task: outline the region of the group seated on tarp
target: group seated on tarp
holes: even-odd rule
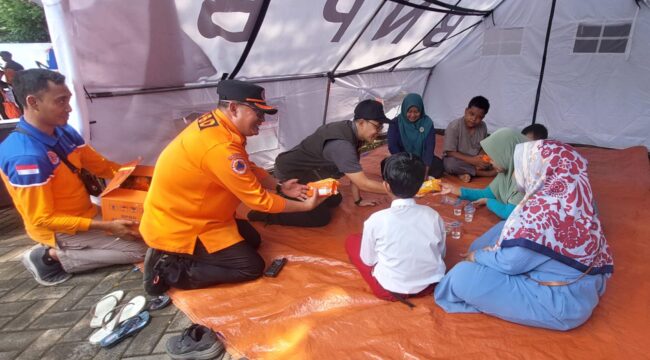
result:
[[[607,291],[589,321],[568,333],[557,332],[511,324],[490,316],[446,314],[430,297],[410,299],[416,306],[413,310],[401,304],[380,300],[373,295],[348,259],[343,243],[348,234],[361,232],[364,220],[376,211],[389,205],[385,196],[374,196],[382,205],[374,208],[360,208],[344,200],[328,226],[317,229],[255,224],[263,239],[260,251],[267,263],[278,257],[288,257],[288,263],[278,278],[263,278],[252,282],[188,291],[171,290],[174,303],[194,321],[209,326],[225,335],[229,351],[253,357],[277,357],[290,356],[306,358],[348,357],[359,354],[389,358],[400,358],[406,355],[420,358],[470,356],[498,357],[505,352],[531,358],[560,356],[566,354],[579,357],[597,353],[607,356],[634,355],[640,350],[646,321],[641,317],[650,288],[637,284],[650,266],[638,260],[650,255],[649,245],[638,241],[638,235],[650,233],[650,225],[643,221],[650,213],[650,198],[645,196],[650,177],[646,148],[638,147],[624,150],[581,148],[577,150],[590,161],[588,169],[604,231],[620,269],[608,284]],[[471,242],[499,222],[499,218],[484,208],[478,208],[472,223],[463,225],[463,234],[460,240],[447,239],[446,266],[451,268],[462,259],[460,254],[466,252]],[[362,165],[375,179],[379,179],[379,163],[388,153],[385,146],[362,156]],[[447,219],[453,219],[452,208],[432,196],[425,196],[417,202],[429,205]],[[466,186],[484,188],[490,179],[479,179]],[[344,180],[340,189],[344,198],[351,196]],[[448,181],[460,184],[459,180],[447,177]]]

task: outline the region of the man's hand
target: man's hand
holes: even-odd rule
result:
[[[138,230],[137,231],[138,222],[127,220],[117,219],[110,222],[108,226],[108,232],[112,234],[121,238],[126,237],[131,237],[142,238]]]
[[[304,201],[308,198],[307,197],[308,186],[298,183],[298,179],[291,179],[286,181],[281,184],[281,190],[283,194],[291,198],[298,199]]]
[[[485,206],[487,203],[488,198],[482,198],[477,200],[476,200],[472,202],[475,206]]]
[[[477,168],[481,170],[485,170],[490,168],[491,167],[491,163],[484,160],[482,155],[478,154],[480,155],[473,156],[472,159],[471,164],[475,166]]]
[[[307,207],[306,211],[312,210],[313,209],[325,201],[329,196],[319,196],[317,191],[313,191],[313,192],[312,196],[306,199],[304,203]]]

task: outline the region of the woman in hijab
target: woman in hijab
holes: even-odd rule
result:
[[[526,195],[507,220],[496,225],[473,243],[465,260],[457,264],[438,284],[434,296],[437,304],[449,313],[486,313],[515,323],[558,330],[568,330],[583,324],[590,316],[605,290],[606,281],[613,273],[613,260],[594,206],[592,191],[587,173],[587,161],[569,145],[550,140],[541,140],[517,145],[514,157],[516,183]]]
[[[485,152],[490,158],[491,165],[499,172],[486,189],[475,189],[460,187],[447,183],[442,184],[443,189],[442,193],[452,193],[459,196],[462,199],[473,201],[475,205],[481,206],[486,205],[494,213],[503,219],[507,218],[524,196],[518,190],[513,175],[514,170],[513,161],[513,157],[515,146],[529,140],[516,131],[508,128],[503,128],[494,132],[494,133],[480,142],[481,146]]]
[[[419,157],[425,163],[426,169],[425,176],[432,176],[436,178],[441,178],[444,170],[442,160],[434,155],[435,141],[435,131],[432,120],[425,113],[422,97],[414,92],[406,96],[402,103],[400,113],[391,123],[388,130],[388,147],[391,154],[403,152],[408,152]]]

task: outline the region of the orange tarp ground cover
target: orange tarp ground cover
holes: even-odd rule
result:
[[[624,150],[578,149],[589,161],[589,173],[606,236],[614,254],[615,272],[600,303],[587,323],[567,333],[521,326],[482,314],[448,314],[438,307],[431,296],[414,299],[414,310],[398,302],[392,303],[375,298],[347,257],[343,243],[348,234],[362,232],[363,221],[372,213],[390,205],[386,196],[363,194],[364,198],[386,198],[385,202],[374,208],[357,208],[351,200],[349,184],[344,178],[341,189],[344,199],[328,227],[313,229],[255,224],[264,239],[260,251],[267,263],[277,257],[287,257],[289,262],[277,278],[262,278],[252,282],[190,291],[171,290],[174,303],[194,321],[211,327],[222,334],[231,352],[254,359],[400,359],[463,358],[510,359],[569,358],[636,359],[650,356],[650,169],[646,148],[637,147]],[[449,269],[458,262],[470,243],[499,220],[485,208],[476,212],[474,223],[463,223],[464,234],[460,240],[448,239],[446,263]],[[386,147],[380,147],[362,158],[362,165],[370,177],[379,179],[379,161],[388,154]],[[427,195],[417,201],[431,206],[445,218],[454,218],[451,206],[440,204],[437,197]],[[480,179],[469,184],[474,187],[485,187],[490,179]]]

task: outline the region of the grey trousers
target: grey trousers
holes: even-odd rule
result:
[[[457,175],[468,174],[472,176],[476,176],[476,170],[475,166],[456,158],[448,156],[445,156],[443,159],[444,168],[446,173],[453,175]]]
[[[84,232],[79,232],[75,235],[63,234],[56,234],[56,241],[58,246],[57,253],[61,264],[64,270],[69,273],[81,272],[102,267],[119,264],[132,264],[138,262],[143,261],[147,247],[143,240],[139,239],[135,239],[131,240],[118,238],[99,230],[92,230]]]

